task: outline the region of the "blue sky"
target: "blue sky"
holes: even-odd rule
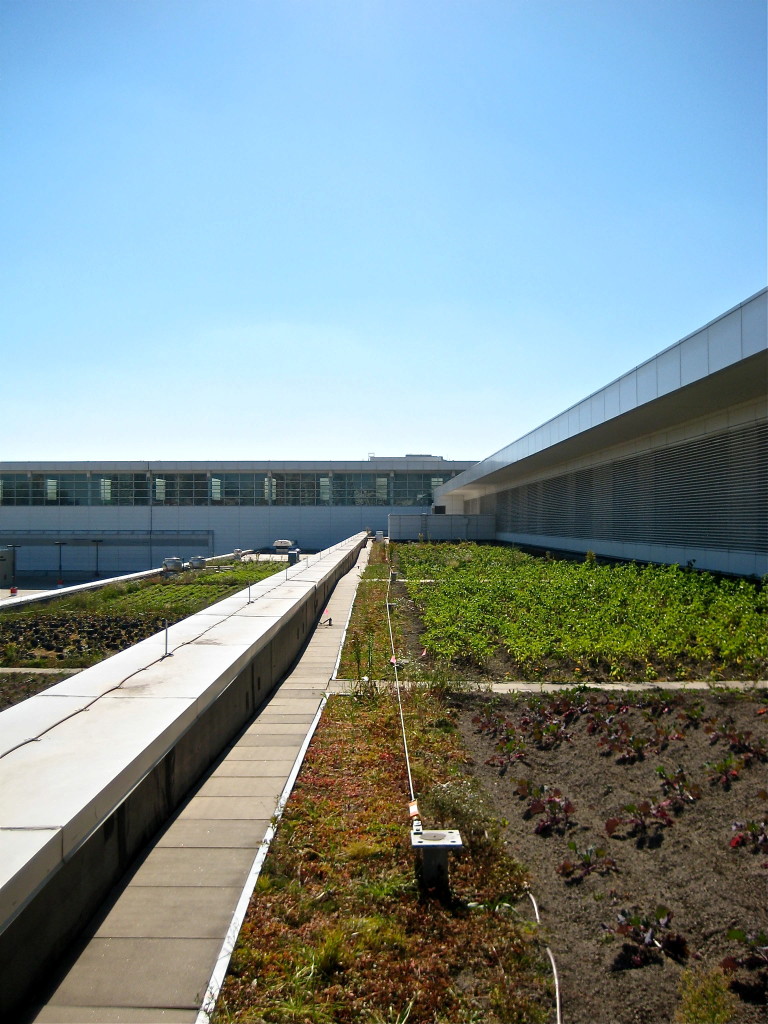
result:
[[[759,290],[766,279],[766,11],[761,0],[147,0],[0,0],[0,312],[3,394],[1,459],[353,459],[424,451],[460,459],[485,457]]]

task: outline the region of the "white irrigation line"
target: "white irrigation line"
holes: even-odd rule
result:
[[[389,600],[392,577],[391,568],[390,570],[385,600],[390,643],[392,654],[392,662],[394,671],[396,691],[398,702],[405,758],[411,801],[415,803],[416,799],[411,769],[402,702],[397,662],[397,655],[395,649],[390,612],[390,604]]]
[[[259,876],[287,802],[300,770],[309,745],[319,722],[327,700],[327,694],[323,694],[320,704],[286,782],[270,824],[260,845],[234,912],[221,949],[217,957],[212,975],[207,987],[201,1008],[198,1013],[195,1024],[209,1024],[215,1010],[216,1004],[240,930]]]
[[[562,1024],[561,1011],[561,1002],[558,972],[553,954],[549,946],[545,947],[551,963],[555,985],[556,1009],[556,1016],[557,1024]],[[526,887],[526,890],[533,905],[537,923],[540,924],[540,917],[537,903],[530,889]]]

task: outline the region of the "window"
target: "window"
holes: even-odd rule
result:
[[[28,474],[1,474],[0,479],[0,505],[27,505],[31,504],[30,481]]]

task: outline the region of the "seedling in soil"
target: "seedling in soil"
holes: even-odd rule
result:
[[[731,839],[729,844],[731,848],[745,848],[754,853],[763,853],[768,852],[768,822],[746,821],[748,822],[734,822],[731,830],[735,833]]]
[[[598,744],[601,754],[605,756],[616,755],[616,764],[632,764],[639,760],[643,760],[648,738],[632,733],[628,724],[624,719],[612,724],[612,731],[599,739]]]
[[[680,963],[684,962],[689,954],[687,941],[683,935],[671,932],[669,927],[673,912],[663,906],[658,906],[651,917],[641,915],[637,906],[631,911],[623,910],[617,915],[618,923],[613,929],[603,925],[604,929],[620,936],[624,941],[620,952],[615,959],[612,967],[614,971],[644,967],[648,964],[661,961],[663,954]]]
[[[505,739],[496,744],[496,748],[498,753],[487,759],[486,764],[493,767],[498,767],[503,775],[510,765],[518,761],[524,760],[526,755],[526,745],[522,740],[515,736],[510,735]]]
[[[731,929],[726,933],[728,939],[743,944],[746,948],[746,952],[739,957],[728,957],[723,960],[720,965],[724,971],[731,971],[743,966],[748,969],[761,968],[768,968],[768,934],[763,932],[749,933],[742,929]]]
[[[649,800],[644,800],[637,803],[628,804],[623,806],[624,816],[610,818],[605,823],[605,831],[610,836],[614,835],[621,826],[628,827],[627,836],[646,837],[652,825],[656,830],[673,825],[673,819],[670,813],[671,807],[671,800],[664,800],[658,803],[653,803]]]
[[[647,742],[647,747],[652,750],[658,753],[666,749],[669,745],[670,741],[681,740],[685,738],[683,733],[672,726],[666,724],[654,723],[654,735]]]
[[[691,705],[689,708],[679,711],[677,718],[682,724],[683,729],[698,729],[702,724],[705,708],[705,704],[698,702]]]
[[[487,735],[492,738],[499,736],[506,737],[513,729],[512,724],[497,712],[491,711],[487,711],[473,716],[472,723],[476,726],[479,733]]]
[[[679,766],[674,773],[668,772],[662,765],[656,768],[663,794],[671,809],[677,813],[682,810],[687,803],[692,803],[701,798],[702,792],[698,784],[689,782],[683,769]]]
[[[537,823],[535,829],[536,834],[547,836],[555,832],[562,835],[572,823],[570,817],[576,808],[571,801],[556,788],[550,789],[545,786],[530,788],[529,792],[533,797],[523,815],[527,819],[538,814],[544,815]]]
[[[742,929],[730,929],[726,934],[728,939],[740,943],[746,948],[740,956],[728,956],[721,961],[720,966],[727,976],[741,969],[753,972],[748,982],[742,979],[733,979],[730,984],[731,989],[743,1000],[758,1004],[764,1004],[768,999],[768,936],[765,932],[749,933]]]
[[[612,870],[617,870],[616,861],[608,855],[604,848],[590,846],[583,850],[579,850],[575,841],[571,840],[567,844],[574,856],[566,858],[557,868],[557,872],[565,878],[567,882],[572,883],[580,882],[588,875],[594,872],[603,875]]]
[[[569,697],[549,700],[545,703],[536,705],[532,702],[528,713],[521,717],[520,726],[529,736],[534,745],[541,750],[551,750],[572,738],[566,727],[578,717],[580,710]]]
[[[768,759],[768,752],[764,739],[753,737],[751,731],[743,731],[731,730],[726,735],[729,745],[729,749],[732,753],[740,755],[743,767],[749,767],[753,761],[764,762]]]
[[[724,790],[729,790],[732,783],[740,778],[740,773],[743,767],[741,760],[728,753],[719,762],[708,762],[704,765],[711,773],[708,780],[712,785],[721,785]]]

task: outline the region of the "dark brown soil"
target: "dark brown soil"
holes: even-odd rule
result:
[[[618,754],[601,755],[596,734],[589,734],[588,713],[579,714],[566,726],[567,738],[548,751],[527,741],[524,758],[503,769],[486,762],[499,754],[494,737],[480,730],[478,717],[491,701],[516,730],[526,729],[527,697],[460,696],[460,728],[473,760],[472,769],[499,813],[508,819],[507,837],[517,856],[530,868],[544,928],[559,969],[566,1024],[658,1024],[672,1021],[679,1002],[680,974],[685,967],[715,968],[728,955],[743,959],[748,952],[744,943],[727,937],[728,929],[741,928],[750,933],[768,932],[768,848],[731,847],[734,822],[768,822],[766,765],[758,756],[727,786],[709,781],[715,770],[704,765],[726,757],[730,742],[722,731],[714,744],[705,719],[710,718],[730,734],[751,732],[753,740],[768,740],[766,695],[739,696],[708,691],[673,695],[657,720],[674,735],[658,753],[648,749],[635,763],[618,763]],[[633,966],[633,955],[643,955],[638,946],[623,951],[625,938],[613,932],[622,909],[652,917],[659,904],[673,912],[668,931],[683,936],[689,954],[678,961],[651,946],[655,953],[645,966]],[[672,825],[650,824],[644,835],[623,824],[608,838],[604,822],[613,816],[626,817],[625,805],[647,800],[656,805],[664,798],[657,769],[661,765],[671,774],[682,767],[691,786],[700,786],[701,796],[672,814]],[[568,826],[536,835],[540,814],[524,815],[532,799],[515,794],[519,778],[560,790],[575,806]],[[734,1021],[750,1024],[766,1020],[768,964],[736,969],[729,977],[738,1002]],[[558,865],[575,856],[567,842],[574,841],[579,850],[601,846],[617,865],[614,870],[593,871],[580,880],[558,874]],[[601,701],[604,712],[627,721],[634,735],[651,735],[654,721],[642,709],[626,707],[621,696],[583,693],[583,701]],[[696,703],[705,705],[698,728],[679,716]],[[677,939],[672,951],[680,952],[683,944]]]

